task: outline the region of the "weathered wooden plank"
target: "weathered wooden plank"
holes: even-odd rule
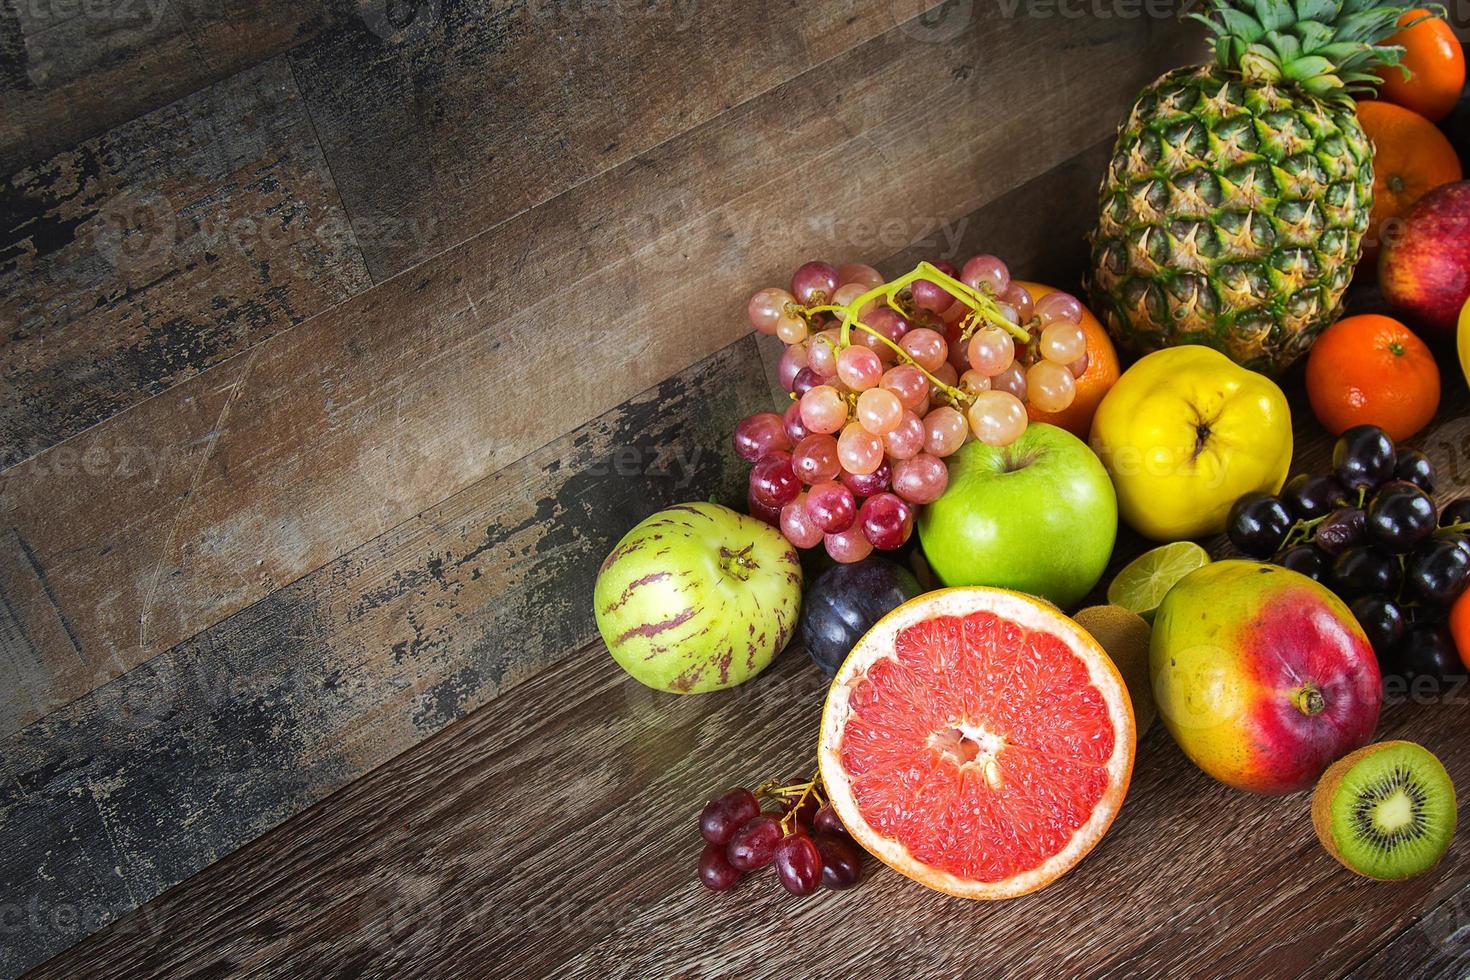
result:
[[[770,145],[776,132],[793,124],[782,100],[762,100],[769,107],[747,124],[745,150],[757,165],[786,161],[793,166],[829,147],[868,101],[841,90],[872,69],[863,57],[842,59],[828,85],[804,75],[902,24],[910,57],[959,74],[912,98],[905,117],[883,120],[895,128],[914,120],[931,127],[939,153],[968,143],[976,112],[957,114],[952,129],[925,111],[943,100],[942,90],[975,74],[971,94],[981,97],[1001,74],[959,50],[985,49],[987,62],[1007,62],[1007,70],[1025,77],[1032,95],[1055,82],[1004,48],[1082,47],[1121,33],[1142,37],[1147,21],[1101,30],[1069,21],[1007,16],[1005,9],[966,4],[939,26],[903,22],[931,4],[851,0],[830,4],[744,3],[698,7],[675,2],[646,5],[513,4],[503,10],[479,3],[420,5],[421,17],[388,46],[370,32],[333,31],[296,50],[291,56],[374,276],[381,279],[656,147],[661,143],[786,81],[822,87],[827,124],[803,150]],[[866,121],[862,157],[847,173],[888,165],[884,148],[891,137]],[[865,215],[826,211],[815,198],[802,216],[860,226]],[[909,228],[937,217],[921,206],[916,214],[892,216]],[[1015,138],[1043,122],[1030,113],[1013,123]],[[864,251],[884,256],[906,242],[898,241]],[[1069,54],[1086,76],[1086,55]]]
[[[1470,875],[1448,876],[1435,890],[1435,896],[1443,896],[1439,904],[1417,921],[1412,923],[1390,941],[1359,962],[1346,976],[1354,980],[1376,980],[1380,978],[1413,978],[1417,980],[1463,980],[1470,972]]]
[[[1111,155],[1113,139],[1110,135],[995,201],[971,213],[938,225],[887,261],[883,271],[894,274],[911,270],[918,261],[940,259],[959,263],[976,254],[988,252],[1002,256],[1018,278],[1042,279],[1060,288],[1078,291],[1090,257],[1085,239],[1096,218],[1097,185]]]
[[[665,144],[255,348],[0,476],[0,519],[27,538],[87,660],[41,651],[58,668],[50,687],[61,704],[250,604],[739,337],[748,329],[740,313],[752,286],[781,279],[804,256],[858,248],[835,216],[866,215],[918,230],[966,213],[1105,137],[1144,80],[1177,55],[1170,30],[1145,21],[999,21],[982,38],[975,29],[935,44],[899,29]],[[59,454],[112,461],[129,451],[159,464],[141,473],[115,466],[82,476],[52,472]],[[1062,78],[1033,55],[1048,46],[1063,47],[1075,73]],[[1027,120],[998,125],[991,107],[1026,101],[1034,108]]]
[[[23,726],[35,713],[31,706],[51,703],[50,682],[56,672],[40,651],[71,651],[70,657],[81,659],[83,655],[67,621],[54,599],[28,545],[18,533],[11,531],[0,536],[0,687],[8,693],[0,708],[0,731],[10,732]]]
[[[1159,726],[1142,744],[1127,807],[1102,847],[1063,882],[1030,899],[981,908],[938,897],[883,871],[857,893],[792,903],[767,880],[734,899],[702,894],[693,881],[693,813],[705,796],[729,784],[809,767],[824,681],[795,651],[767,675],[730,692],[687,699],[656,694],[624,677],[597,642],[523,683],[61,957],[41,972],[59,975],[84,963],[124,977],[235,969],[286,976],[308,969],[390,974],[681,975],[716,969],[733,975],[958,974],[980,962],[998,975],[1328,975],[1348,969],[1470,881],[1470,849],[1455,847],[1435,875],[1387,887],[1347,875],[1315,843],[1304,795],[1278,800],[1234,793],[1194,770]],[[580,541],[586,519],[519,501],[473,518],[457,498],[398,532],[242,614],[174,652],[4,743],[4,781],[17,812],[36,813],[89,778],[109,791],[97,806],[113,837],[132,843],[158,835],[169,853],[194,833],[218,835],[251,810],[250,785],[289,788],[372,762],[375,731],[404,732],[404,703],[434,703],[434,677],[459,683],[453,663],[483,658],[496,601],[466,568],[503,568],[480,549],[479,526],[520,528],[496,552],[511,561],[536,540]],[[1457,682],[1433,690],[1391,688],[1379,736],[1416,738],[1441,755],[1457,783],[1470,778],[1470,745],[1460,736],[1469,688]],[[1446,501],[1470,491],[1470,390],[1450,388],[1436,424],[1415,440],[1439,465]],[[587,579],[618,527],[578,551],[558,543],[531,567],[583,578],[546,612],[550,622],[586,614]],[[392,666],[414,695],[396,709],[372,713],[385,650],[401,640],[412,663]],[[608,451],[645,433],[631,411],[616,424],[625,431],[537,458],[616,461]],[[1331,444],[1303,411],[1295,470],[1320,471]],[[63,758],[125,745],[129,780],[108,779],[119,756],[74,773]],[[578,497],[601,501],[643,491],[603,480]],[[175,813],[166,786],[221,805]],[[93,819],[82,801],[63,804],[53,819],[63,827]],[[743,386],[761,388],[748,339],[740,343]],[[240,732],[272,731],[260,757],[239,750]],[[282,683],[316,713],[273,708]],[[197,712],[202,699],[197,690],[226,690],[226,708]],[[1146,544],[1123,534],[1111,572]],[[301,747],[334,723],[343,734],[311,753]],[[323,675],[323,650],[357,666]],[[130,796],[133,775],[156,796]],[[713,446],[707,433],[690,435],[692,448]],[[833,930],[837,920],[863,923],[861,930]],[[298,753],[286,767],[272,746]],[[147,723],[124,735],[129,716]],[[166,662],[165,683],[148,680]]]
[[[310,37],[334,19],[320,2],[274,0],[24,0],[0,5],[0,94],[7,108],[0,116],[0,174],[37,163],[107,130],[265,60]]]
[[[397,22],[367,16],[353,29],[326,32],[290,55],[375,279],[382,279],[591,178],[635,159],[639,154],[894,28],[894,13],[887,0],[844,0],[814,6],[772,1],[703,5],[668,0],[650,4],[454,1],[408,5]]]
[[[725,446],[734,421],[766,403],[759,361],[749,336],[614,411],[367,544],[0,743],[0,819],[9,845],[0,854],[0,907],[88,908],[91,928],[65,937],[22,933],[0,948],[0,974],[25,968],[199,870],[587,642],[595,633],[589,599],[598,562],[628,527],[661,506],[690,499],[742,500],[746,468]]]
[[[381,626],[382,606],[401,623],[407,614],[416,628],[400,634],[406,649],[438,651],[452,631],[461,628],[460,620],[446,621],[435,605],[424,608],[427,597],[443,598],[447,607],[458,612],[475,603],[489,603],[478,590],[466,596],[454,560],[443,557],[483,546],[473,538],[479,527],[467,531],[463,518],[450,519],[427,516],[413,523],[413,547],[423,555],[437,556],[437,564],[423,557],[414,568],[397,567],[391,576],[384,572],[382,554],[401,555],[409,549],[382,538],[285,592],[291,605],[305,608],[304,596],[313,596],[312,612],[286,619],[278,614],[237,615],[186,648],[231,649],[230,660],[241,664],[242,677],[255,678],[266,671],[252,664],[252,656],[238,651],[278,643],[283,635],[292,639],[284,652],[300,660],[297,641],[306,635],[316,647],[337,652],[349,647],[355,651],[363,636],[376,631],[387,638],[379,644],[384,651],[395,634]],[[1090,170],[1083,158],[1057,168],[957,224],[963,225],[968,249],[980,242],[1018,259],[1017,268],[1035,273],[1064,264],[1078,244],[1064,241],[1063,228],[1054,236],[1040,236],[1033,250],[1017,233],[1019,226],[1004,217],[1035,202],[1076,194],[1076,170]],[[668,474],[675,486],[694,477],[695,471],[711,465],[710,456],[724,453],[724,432],[712,423],[697,434],[705,443],[683,446],[676,441],[660,455],[653,450],[665,437],[660,431],[624,432],[605,452],[600,469],[625,473],[643,461]],[[169,669],[141,669],[115,683],[127,685],[127,694],[119,696],[120,713],[132,714],[142,725],[158,714],[160,705],[174,703],[186,695],[190,699],[215,699],[232,684],[210,674],[207,660]],[[532,632],[528,647],[510,667],[517,678],[548,661],[555,651],[567,649],[586,634],[588,610],[576,604],[576,596],[587,594],[588,580],[560,595],[546,587],[515,592],[524,597],[521,608],[502,614],[500,619],[529,620],[531,607],[548,602],[556,611],[550,632]],[[442,683],[438,698],[452,704],[457,684],[452,670],[436,661],[444,657],[464,659],[463,649],[451,643],[448,654],[435,653],[426,677],[451,677]],[[511,565],[524,565],[529,559],[518,558],[519,548],[501,548],[508,560],[497,570],[494,558],[486,559],[503,590],[505,580],[535,578],[541,571],[518,571]],[[566,575],[588,576],[596,561],[596,547],[587,541],[581,550],[560,559]],[[236,808],[265,827],[288,791],[275,784],[279,797],[268,807],[240,800]],[[742,411],[754,410],[762,396],[750,385],[755,377],[748,365],[742,365]],[[334,716],[340,742],[353,741],[352,727],[357,720],[349,711]],[[640,517],[639,511],[613,512],[608,520],[613,533]],[[304,714],[315,689],[293,682],[297,711]],[[718,394],[737,382],[713,378],[698,380],[697,389]],[[490,487],[515,486],[524,469],[516,465],[509,474],[490,480]],[[411,744],[416,734],[404,730],[387,740],[395,744]],[[80,724],[72,742],[106,742],[102,737],[80,735],[85,726]],[[260,603],[259,609],[275,609],[283,603],[280,593]],[[331,610],[353,610],[370,605],[373,610],[363,615],[333,614]],[[490,491],[470,491],[461,497],[480,499]],[[621,427],[628,431],[634,423],[631,410]],[[519,533],[523,536],[540,532],[540,527],[526,527]],[[254,644],[241,644],[241,636],[258,635]],[[179,709],[185,718],[197,716],[197,709]],[[412,601],[410,613],[400,611],[403,601]],[[604,494],[603,481],[595,481],[597,496]],[[107,763],[99,758],[94,770],[105,771]],[[210,824],[199,832],[218,832],[218,827]],[[394,667],[419,663],[417,656]],[[241,841],[255,835],[237,830]],[[156,750],[160,741],[154,738],[146,744]],[[415,690],[431,685],[416,679]],[[128,757],[146,758],[146,749]],[[371,562],[362,558],[364,553],[374,556]],[[544,490],[533,496],[550,497]],[[941,257],[925,251],[923,257]]]
[[[217,0],[169,0],[178,7],[181,20],[210,75],[200,81],[214,81],[258,64],[330,30],[342,29],[386,6],[386,0]]]
[[[234,971],[280,977],[321,970],[359,975],[590,976],[1191,976],[1262,975],[1285,978],[1335,975],[1425,911],[1446,886],[1470,873],[1470,850],[1456,847],[1435,874],[1389,887],[1349,875],[1319,848],[1310,826],[1307,797],[1267,798],[1233,792],[1194,769],[1159,726],[1141,744],[1128,801],[1108,837],[1073,873],[1038,895],[1007,903],[977,905],[931,893],[868,860],[869,880],[852,892],[792,900],[767,873],[729,896],[706,893],[695,882],[695,813],[707,796],[728,786],[809,769],[824,689],[814,669],[794,650],[760,678],[734,691],[683,699],[654,694],[627,679],[596,644],[558,670],[542,674],[161,897],[144,910],[42,967],[37,976],[61,976],[84,966],[124,977]],[[1439,750],[1456,781],[1470,779],[1470,752],[1462,736],[1464,690],[1442,704],[1401,704],[1386,713],[1382,736],[1415,738]]]
[[[0,468],[11,466],[371,285],[286,62],[278,58],[21,171],[0,184],[0,318]]]

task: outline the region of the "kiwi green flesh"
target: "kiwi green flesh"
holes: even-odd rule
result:
[[[1343,777],[1332,800],[1331,825],[1334,839],[1345,863],[1366,876],[1387,880],[1400,879],[1419,874],[1435,866],[1448,848],[1457,821],[1453,784],[1440,761],[1422,746],[1398,742],[1361,758]]]

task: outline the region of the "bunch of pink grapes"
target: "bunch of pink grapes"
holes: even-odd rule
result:
[[[1044,413],[1058,412],[1071,405],[1088,357],[1079,301],[1058,291],[1034,300],[997,257],[980,254],[959,268],[941,261],[932,266],[986,298],[983,315],[946,285],[919,278],[889,295],[866,300],[842,342],[842,311],[886,282],[872,266],[808,262],[796,270],[789,289],[760,289],[748,303],[749,320],[758,331],[776,335],[787,345],[779,364],[780,381],[793,397],[784,413],[761,412],[741,420],[733,434],[734,451],[751,464],[748,499],[750,513],[779,528],[792,545],[807,549],[822,544],[833,559],[844,563],[862,560],[874,550],[897,550],[912,536],[916,508],[940,498],[949,483],[945,459],[971,439],[1002,447],[1022,436],[1029,421],[1027,404]]]

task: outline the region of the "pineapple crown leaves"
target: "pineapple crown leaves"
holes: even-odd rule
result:
[[[1379,0],[1207,0],[1212,10],[1208,14],[1192,13],[1187,16],[1207,25],[1215,35],[1215,55],[1220,66],[1253,81],[1296,86],[1321,101],[1343,101],[1356,92],[1369,91],[1381,81],[1374,69],[1388,64],[1402,67],[1403,47],[1378,43],[1400,30],[1399,19],[1410,7],[1381,4]],[[1431,14],[1412,21],[1404,27],[1445,13],[1443,6],[1430,5]]]

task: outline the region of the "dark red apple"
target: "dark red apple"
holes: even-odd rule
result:
[[[1403,218],[1385,227],[1383,247],[1379,262],[1379,283],[1387,300],[1415,326],[1442,337],[1454,337],[1459,314],[1470,295],[1470,180],[1440,186],[1422,197]]]

